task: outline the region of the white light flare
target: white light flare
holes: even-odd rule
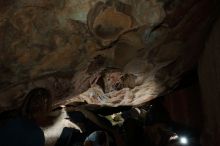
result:
[[[188,139],[185,137],[180,137],[179,140],[181,144],[186,145],[188,144]]]

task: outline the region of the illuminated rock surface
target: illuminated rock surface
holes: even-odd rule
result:
[[[17,108],[21,106],[25,96],[30,90],[36,87],[43,87],[50,90],[54,98],[54,106],[79,102],[89,104],[113,106],[126,105],[138,105],[143,104],[157,97],[167,93],[177,86],[181,76],[195,65],[202,50],[216,14],[217,7],[214,0],[187,0],[183,1],[179,0],[103,0],[29,0],[0,0],[0,102],[0,112]]]

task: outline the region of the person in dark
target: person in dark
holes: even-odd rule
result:
[[[70,111],[72,112],[67,112],[67,113],[69,117],[68,119],[72,122],[79,126],[82,130],[83,132],[82,134],[79,130],[72,128],[68,127],[64,127],[62,132],[59,138],[56,142],[55,146],[72,146],[79,145],[83,146],[84,141],[87,136],[94,131],[100,129],[98,126],[84,116],[81,112],[77,111]]]
[[[173,140],[172,139],[178,136],[177,135],[174,131],[173,131],[169,129],[170,122],[172,121],[168,111],[166,109],[164,105],[163,104],[164,97],[157,97],[157,99],[152,100],[150,106],[147,107],[144,125],[144,132],[149,144],[147,145],[158,146],[167,146],[170,144],[174,144]]]
[[[85,139],[84,146],[109,146],[108,137],[106,132],[102,131],[96,131],[92,133]]]
[[[145,145],[145,141],[143,140],[145,140],[143,128],[140,121],[139,121],[135,119],[130,118],[126,119],[123,125],[124,132],[124,136],[125,140],[127,146],[143,146]]]
[[[84,134],[81,133],[77,130],[73,128],[64,127],[62,132],[61,135],[57,141],[56,140],[55,146],[83,146]]]
[[[32,90],[31,90],[26,97],[26,100],[24,104],[24,108],[22,116],[19,116],[9,119],[5,124],[1,125],[0,130],[0,146],[44,146],[45,141],[43,132],[40,128],[39,126],[44,125],[46,120],[47,114],[50,108],[51,104],[51,97],[50,93],[47,89],[41,88],[36,88]]]

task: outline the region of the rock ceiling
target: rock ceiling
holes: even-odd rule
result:
[[[32,89],[36,87],[43,87],[50,90],[54,99],[54,107],[61,104],[80,103],[112,106],[127,105],[139,105],[166,93],[176,86],[182,75],[196,64],[199,54],[203,47],[213,21],[215,17],[215,0],[37,0],[0,0],[0,102],[0,112],[7,110],[18,108],[21,106],[26,94]]]

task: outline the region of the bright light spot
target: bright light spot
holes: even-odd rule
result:
[[[185,137],[180,137],[180,143],[186,145],[184,144],[188,144],[188,139]]]

